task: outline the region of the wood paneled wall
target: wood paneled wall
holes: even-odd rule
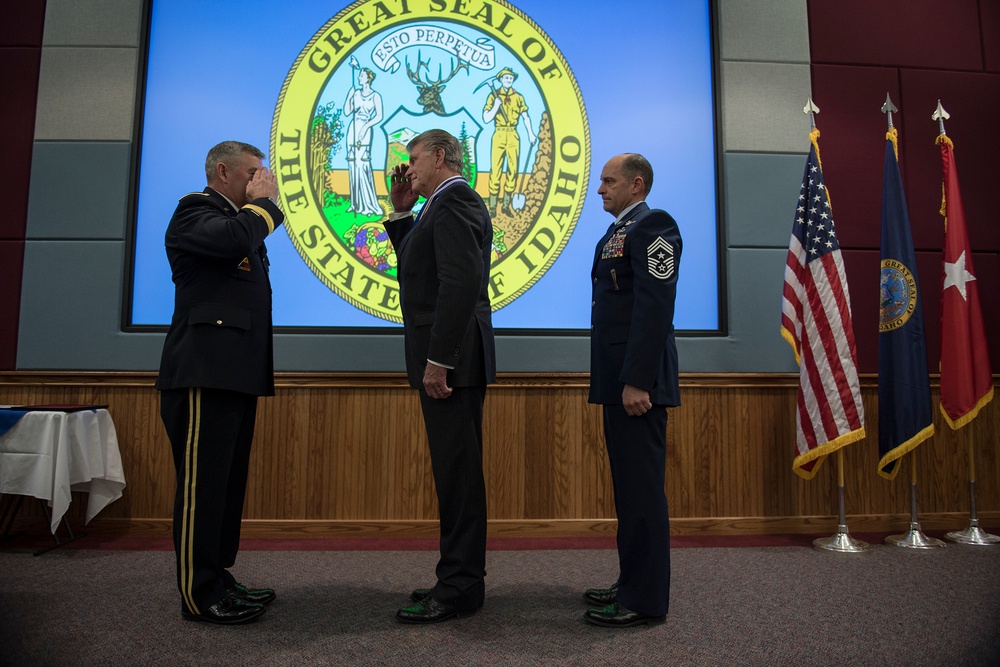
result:
[[[247,535],[436,534],[436,501],[418,399],[401,375],[278,374],[277,396],[261,400],[245,513]],[[802,480],[792,472],[797,377],[786,375],[683,375],[682,407],[669,411],[667,493],[675,533],[834,533],[836,528],[836,455],[828,458],[814,480]],[[587,375],[505,376],[488,390],[485,408],[484,461],[492,535],[577,535],[614,532],[614,505],[598,406],[586,404]],[[975,438],[978,513],[984,527],[1000,524],[1000,462],[996,453],[1000,431],[1000,401],[993,401],[969,427],[954,433],[936,416],[937,434],[904,460],[896,480],[888,481],[877,475],[877,394],[874,377],[862,379],[869,437],[844,449],[847,524],[853,532],[907,529],[910,505],[910,465],[916,460],[921,527],[956,529],[969,525],[968,443]],[[107,403],[116,425],[128,485],[123,496],[93,521],[91,530],[168,533],[174,484],[170,449],[160,421],[153,373],[34,373],[0,372],[0,404]],[[82,520],[84,504],[76,499],[68,515],[74,522]],[[27,502],[20,521],[28,522],[41,510]]]

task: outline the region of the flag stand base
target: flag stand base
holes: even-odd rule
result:
[[[884,542],[889,545],[915,549],[931,549],[946,546],[945,542],[936,538],[930,537],[921,532],[918,516],[917,485],[916,458],[911,451],[910,459],[911,463],[911,483],[910,487],[911,493],[911,514],[910,529],[908,533],[901,535],[891,535],[886,537]]]
[[[813,541],[813,548],[817,550],[828,551],[833,551],[841,553],[871,553],[872,547],[867,543],[853,538],[848,534],[846,525],[839,525],[837,534],[831,537],[823,538],[819,538]]]
[[[901,535],[892,535],[885,538],[885,543],[890,545],[915,549],[929,549],[947,546],[944,541],[928,536],[921,532],[919,524],[911,524],[911,528],[908,533]]]
[[[836,451],[837,457],[838,483],[838,523],[837,532],[834,536],[827,538],[819,538],[813,541],[813,548],[817,550],[832,551],[843,553],[870,553],[872,548],[869,544],[852,538],[848,533],[845,510],[845,497],[843,453],[842,448]]]
[[[970,438],[969,451],[969,473],[970,479],[969,483],[970,499],[970,523],[968,528],[962,531],[955,531],[945,534],[945,538],[956,543],[975,545],[990,545],[1000,542],[1000,537],[986,532],[979,528],[979,524],[976,506],[974,452],[972,442]]]
[[[944,537],[949,540],[957,543],[973,545],[990,545],[1000,543],[1000,536],[995,535],[985,532],[974,523],[964,530],[946,533]]]

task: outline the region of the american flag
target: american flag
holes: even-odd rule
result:
[[[782,305],[781,334],[792,347],[800,367],[800,378],[797,402],[796,456],[793,462],[793,472],[806,479],[812,479],[827,455],[846,445],[865,437],[863,408],[857,370],[856,353],[847,280],[828,193],[824,182],[818,147],[818,129],[810,134],[811,146],[797,205],[786,263]]]

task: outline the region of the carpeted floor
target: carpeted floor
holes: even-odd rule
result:
[[[173,576],[174,561],[171,551],[101,543],[99,548],[64,548],[36,557],[15,543],[0,549],[0,664],[7,666],[260,665],[277,666],[322,665],[795,665],[1000,665],[1000,546],[978,547],[955,545],[923,552],[877,544],[869,555],[833,554],[802,546],[674,548],[670,615],[664,625],[621,630],[599,629],[583,622],[582,588],[610,584],[616,574],[616,552],[600,541],[600,548],[493,548],[489,551],[486,607],[476,616],[425,627],[401,625],[392,618],[412,588],[431,585],[436,552],[411,546],[394,551],[389,540],[381,550],[282,550],[243,548],[234,572],[246,584],[276,587],[279,597],[259,621],[242,626],[224,627],[182,621]]]

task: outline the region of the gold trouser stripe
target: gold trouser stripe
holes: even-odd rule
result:
[[[180,563],[180,578],[183,598],[189,610],[195,614],[201,614],[193,598],[193,581],[194,571],[193,554],[196,494],[198,451],[200,430],[201,388],[189,388],[189,421],[185,448],[184,469],[185,473],[184,504],[179,555]]]
[[[248,209],[261,216],[265,221],[269,228],[269,233],[273,232],[275,228],[275,223],[270,213],[263,207],[253,204],[246,204],[243,209]]]

